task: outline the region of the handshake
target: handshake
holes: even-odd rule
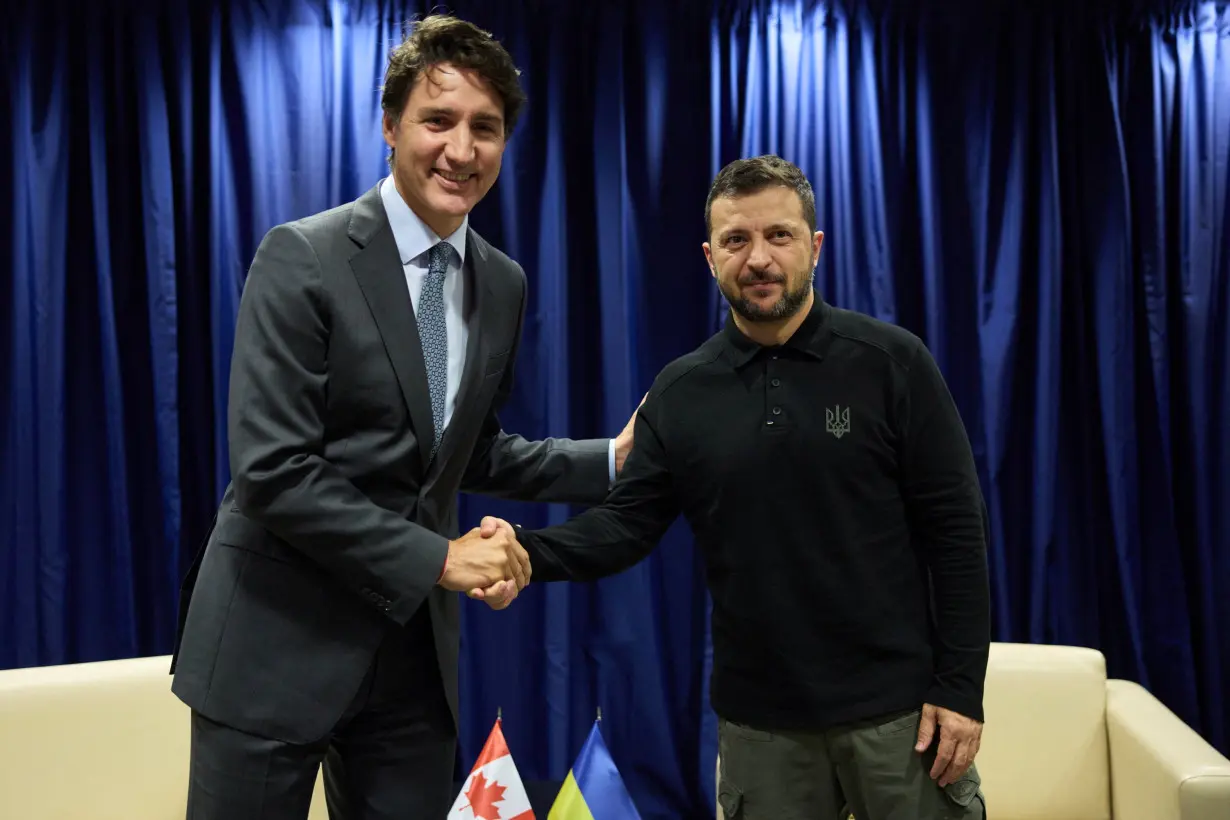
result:
[[[504,520],[488,516],[483,518],[481,525],[455,540],[450,541],[445,570],[437,585],[449,590],[466,592],[469,597],[484,601],[493,609],[505,609],[530,581],[531,569],[528,553],[518,542],[514,528]]]

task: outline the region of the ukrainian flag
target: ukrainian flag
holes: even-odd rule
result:
[[[601,735],[599,721],[595,721],[589,735],[548,815],[548,820],[641,820],[639,815],[625,787]]]

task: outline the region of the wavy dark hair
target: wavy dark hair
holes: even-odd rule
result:
[[[735,160],[724,167],[714,179],[705,206],[705,220],[706,236],[712,235],[711,207],[714,200],[723,197],[736,197],[754,194],[771,187],[784,187],[795,191],[801,202],[803,215],[812,232],[817,229],[815,200],[813,188],[801,170],[795,165],[775,155],[763,155],[756,157]]]
[[[527,97],[520,83],[520,73],[507,50],[492,34],[467,21],[448,15],[437,14],[425,17],[413,25],[404,39],[390,54],[382,88],[381,104],[383,111],[398,120],[417,81],[430,67],[444,63],[475,71],[491,86],[503,103],[505,138],[511,136]]]

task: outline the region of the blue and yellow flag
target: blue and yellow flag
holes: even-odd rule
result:
[[[632,801],[604,742],[599,727],[599,722],[595,721],[590,733],[548,814],[548,820],[641,820]]]

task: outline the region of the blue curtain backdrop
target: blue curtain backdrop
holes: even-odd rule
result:
[[[995,528],[991,554],[996,638],[1092,645],[1106,652],[1112,674],[1141,681],[1221,749],[1230,747],[1230,602],[1230,441],[1223,422],[1230,414],[1230,14],[1225,3],[1084,3],[1076,13],[1050,3],[595,2],[474,0],[449,6],[504,38],[522,67],[531,102],[496,186],[473,223],[527,268],[533,305],[506,427],[527,434],[609,435],[619,428],[660,367],[714,331],[719,307],[701,255],[703,199],[716,168],[735,157],[776,150],[811,176],[826,241],[816,282],[828,300],[903,324],[928,340],[950,381],[973,439]],[[248,262],[268,227],[355,198],[385,173],[377,93],[386,53],[424,3],[294,0],[192,2],[25,3],[1,30],[0,152],[0,384],[0,668],[145,655],[170,649],[177,585],[227,479],[224,415],[233,317]],[[468,604],[463,641],[463,763],[468,768],[501,707],[511,748],[526,779],[562,779],[601,705],[607,742],[645,818],[711,816],[715,724],[707,703],[707,600],[688,532],[678,525],[644,565],[594,586],[535,585],[505,614]],[[493,512],[531,525],[564,519],[571,511],[466,498],[465,521]]]

